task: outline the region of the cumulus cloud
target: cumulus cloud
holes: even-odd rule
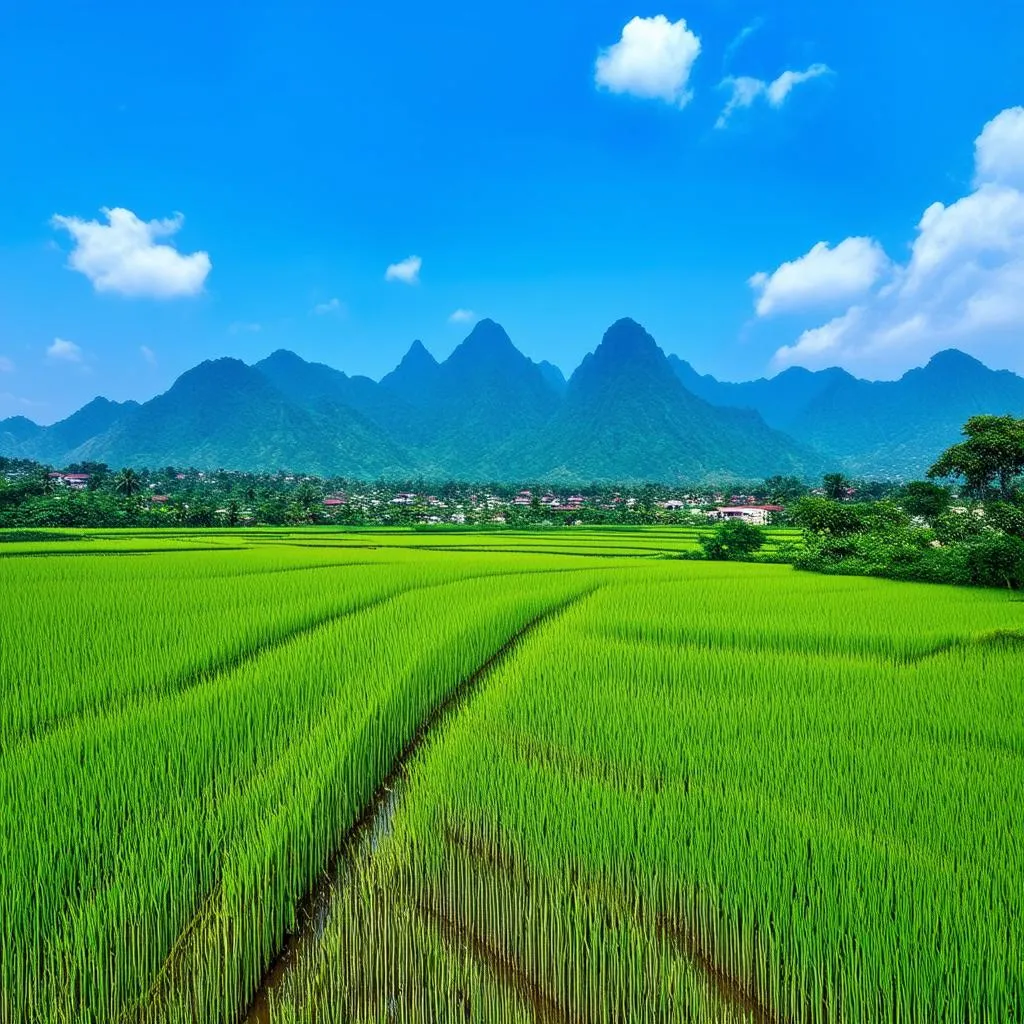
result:
[[[701,51],[701,40],[688,27],[684,18],[672,23],[663,14],[648,18],[635,17],[623,28],[620,40],[600,53],[595,63],[595,83],[613,93],[627,94],[646,99],[657,99],[679,107],[685,106],[692,97],[688,82],[694,64]]]
[[[344,307],[338,298],[332,298],[326,301],[316,304],[313,308],[312,312],[316,315],[321,315],[340,314],[344,311]]]
[[[810,329],[775,353],[775,365],[821,365],[837,363],[866,371],[905,369],[940,347],[954,345],[979,353],[1019,338],[1024,329],[1024,183],[1016,176],[1024,164],[1024,132],[1019,129],[1022,108],[1011,108],[987,123],[975,143],[975,187],[971,192],[948,205],[936,201],[921,216],[907,261],[891,268],[888,283],[859,298],[856,306],[826,325]]]
[[[0,355],[0,373],[13,373],[15,370],[15,365],[13,361],[6,357]]]
[[[149,366],[154,367],[157,365],[157,358],[155,352],[150,348],[148,346],[142,345],[139,350],[142,357]]]
[[[47,357],[52,361],[70,363],[82,363],[83,355],[81,348],[73,342],[57,337],[46,350]]]
[[[385,280],[390,282],[395,281],[411,285],[419,284],[419,276],[422,265],[422,259],[415,255],[388,266],[385,275]]]
[[[475,321],[477,317],[475,312],[469,309],[459,308],[452,312],[449,317],[449,322],[454,324],[467,323]]]
[[[761,272],[751,277],[748,282],[758,295],[755,312],[762,317],[775,313],[816,307],[839,301],[850,300],[867,292],[880,280],[889,265],[889,260],[879,243],[867,237],[851,237],[831,249],[827,242],[819,242],[805,255],[783,264],[770,274]]]
[[[751,107],[757,99],[763,98],[771,107],[777,109],[781,107],[796,86],[819,77],[832,73],[830,68],[822,63],[815,63],[803,71],[786,70],[771,82],[747,76],[726,77],[719,86],[730,89],[730,96],[716,123],[716,128],[724,128],[737,110]]]
[[[1010,185],[1024,190],[1024,106],[1017,106],[1003,111],[985,125],[975,144],[975,161],[976,165],[975,184],[994,183]]]
[[[107,223],[70,216],[54,215],[52,225],[67,231],[76,244],[69,257],[69,267],[87,277],[97,292],[111,292],[132,297],[168,298],[194,295],[200,293],[212,265],[208,254],[202,251],[184,255],[170,245],[156,240],[171,237],[179,231],[185,220],[180,213],[168,219],[144,222],[131,211],[123,208],[102,208]]]

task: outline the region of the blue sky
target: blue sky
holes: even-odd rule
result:
[[[8,6],[0,47],[0,161],[0,414],[58,419],[94,396],[147,399],[200,359],[226,354],[252,361],[281,346],[350,371],[379,376],[392,367],[415,337],[443,358],[467,332],[469,319],[450,321],[457,309],[501,321],[522,351],[572,370],[612,321],[626,314],[642,321],[664,348],[723,378],[743,379],[789,366],[842,364],[868,376],[892,376],[953,344],[991,363],[1024,371],[1024,11],[1015,0],[974,3],[872,0],[846,6],[813,0],[697,0],[646,7],[602,0],[556,4],[261,2],[91,5],[55,0]]]

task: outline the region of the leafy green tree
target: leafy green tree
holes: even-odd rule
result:
[[[996,501],[987,503],[984,510],[986,524],[993,529],[1008,535],[1024,539],[1024,505]]]
[[[799,479],[793,476],[775,475],[764,480],[762,492],[772,504],[786,504],[806,495],[809,488]]]
[[[826,497],[832,500],[837,501],[845,499],[850,485],[849,481],[841,472],[827,473],[823,478],[823,489]]]
[[[936,538],[942,545],[961,544],[988,531],[984,509],[980,507],[958,506],[949,508],[936,517],[932,524]]]
[[[303,482],[295,493],[294,501],[302,519],[309,521],[313,519],[317,511],[321,508],[322,498],[320,491],[309,482]]]
[[[980,415],[969,418],[962,430],[965,440],[947,449],[926,473],[929,478],[962,478],[968,493],[978,497],[985,497],[991,487],[997,486],[1001,499],[1009,500],[1013,493],[1014,479],[1024,471],[1024,420],[1009,416]]]
[[[865,524],[862,512],[858,506],[844,504],[825,498],[810,496],[798,500],[789,511],[791,522],[797,526],[814,533],[841,536],[862,532]]]
[[[922,518],[932,523],[950,506],[951,498],[948,488],[926,481],[913,481],[904,487],[898,497],[899,504],[909,515]]]
[[[712,534],[701,539],[701,544],[707,558],[715,560],[724,560],[747,557],[761,548],[764,543],[764,532],[758,527],[742,520],[731,520],[718,526]]]
[[[968,548],[966,563],[970,576],[970,582],[982,586],[1003,586],[1013,590],[1024,588],[1024,540],[1016,537],[991,532],[982,536]]]

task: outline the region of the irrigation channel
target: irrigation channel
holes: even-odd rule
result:
[[[298,928],[287,937],[283,948],[265,973],[253,999],[242,1018],[243,1024],[270,1024],[273,994],[282,990],[290,974],[307,958],[314,958],[336,905],[350,880],[355,865],[365,856],[373,853],[390,832],[392,821],[402,799],[406,767],[422,748],[439,734],[446,724],[470,699],[486,678],[526,639],[545,624],[592,595],[596,587],[539,614],[514,634],[469,676],[462,680],[424,720],[396,759],[362,815],[352,828],[317,884],[307,895],[297,909]]]

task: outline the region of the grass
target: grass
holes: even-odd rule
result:
[[[1019,683],[1023,606],[1006,593],[796,574],[786,566],[715,564],[659,558],[696,541],[683,529],[434,535],[427,531],[222,531],[152,536],[98,531],[76,542],[21,541],[0,547],[0,588],[19,597],[0,611],[0,812],[7,827],[0,841],[0,1021],[239,1021],[291,931],[306,929],[300,951],[279,971],[256,1020],[587,1020],[1012,1021],[1024,1014],[1024,844],[1017,819],[1024,800],[1024,704]],[[471,676],[474,686],[454,711],[437,720],[396,781],[393,769],[427,720]],[[351,832],[387,778],[397,790],[372,832]],[[295,908],[320,885],[316,929]],[[162,549],[126,558],[95,558],[88,550]],[[492,657],[540,615],[545,618],[495,663]]]

